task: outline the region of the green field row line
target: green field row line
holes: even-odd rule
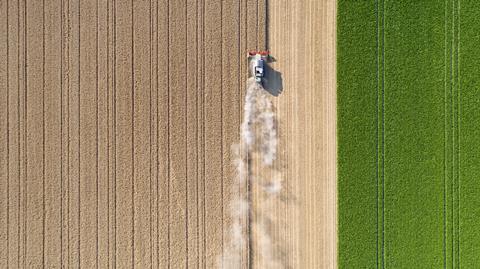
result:
[[[445,115],[445,160],[444,213],[444,268],[456,268],[460,266],[459,245],[460,247],[459,226],[459,160],[460,154],[459,143],[459,108],[460,104],[459,71],[459,41],[460,25],[459,21],[460,17],[459,1],[451,1],[446,1],[445,12]]]
[[[385,131],[385,75],[385,49],[384,45],[385,41],[385,20],[384,16],[385,12],[384,0],[380,0],[376,2],[377,39],[376,41],[377,45],[377,213],[377,268],[385,268],[385,182]]]

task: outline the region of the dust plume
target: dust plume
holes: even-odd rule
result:
[[[282,261],[276,257],[275,250],[278,244],[272,239],[270,228],[268,224],[275,220],[268,206],[274,203],[282,189],[282,174],[273,167],[277,156],[277,146],[278,142],[275,115],[270,97],[260,84],[255,82],[255,78],[248,78],[245,99],[243,121],[240,127],[241,134],[239,143],[232,146],[233,162],[236,169],[236,177],[232,189],[233,198],[230,208],[232,222],[223,254],[218,259],[219,268],[226,269],[236,269],[245,266],[251,267],[253,258],[257,259],[256,264],[261,264],[263,268],[284,268]],[[253,172],[250,166],[253,154],[258,154],[261,159],[262,169],[268,169],[270,177],[264,179]],[[251,196],[254,189],[263,196],[266,202],[258,205],[252,204]],[[248,186],[246,191],[242,191],[242,186]]]

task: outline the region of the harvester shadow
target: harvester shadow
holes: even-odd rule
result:
[[[273,69],[269,64],[265,64],[265,77],[263,83],[263,85],[264,89],[272,95],[276,97],[280,95],[282,93],[283,89],[283,84],[282,73]]]

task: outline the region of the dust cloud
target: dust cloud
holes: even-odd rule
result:
[[[272,239],[270,225],[274,220],[269,205],[274,203],[282,189],[282,174],[274,166],[277,156],[277,144],[278,144],[275,113],[270,97],[260,84],[255,82],[255,78],[248,78],[245,99],[243,121],[240,127],[241,134],[239,143],[232,145],[233,161],[236,171],[236,176],[232,189],[233,198],[231,202],[230,211],[232,223],[227,235],[227,242],[223,253],[219,256],[218,268],[225,269],[234,269],[253,266],[253,261],[262,268],[285,268],[281,259],[276,257],[275,253],[279,243]],[[264,175],[255,174],[251,168],[253,154],[259,154],[261,161],[261,170],[268,170],[268,178],[262,178]],[[252,203],[252,190],[263,196],[266,203]],[[248,186],[246,191],[241,191],[243,186]]]

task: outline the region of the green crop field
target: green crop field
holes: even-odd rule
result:
[[[338,0],[337,78],[338,84],[338,248],[339,268],[480,268],[480,0],[448,0],[444,1],[394,0],[362,1]]]

